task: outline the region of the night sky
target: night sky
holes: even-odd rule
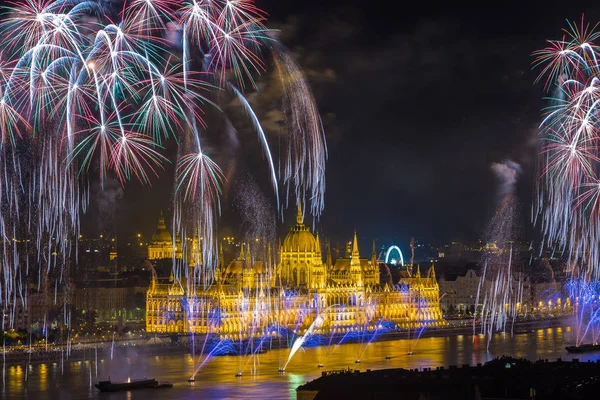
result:
[[[498,183],[491,169],[491,163],[511,160],[521,165],[517,194],[521,204],[524,240],[537,236],[530,222],[536,170],[537,132],[544,93],[542,84],[534,84],[536,72],[531,70],[532,52],[545,46],[545,39],[560,39],[567,19],[579,21],[583,12],[592,25],[600,20],[600,8],[593,9],[582,3],[501,2],[451,3],[411,2],[410,8],[394,9],[388,2],[326,1],[285,2],[264,0],[256,3],[270,14],[268,27],[281,30],[279,39],[291,49],[310,81],[324,122],[329,150],[325,211],[316,227],[325,237],[349,239],[356,228],[366,252],[372,238],[383,244],[395,242],[406,249],[411,236],[427,241],[470,240],[481,237],[498,201]],[[224,202],[224,214],[221,224],[223,235],[239,231],[240,215],[248,212],[243,196],[264,193],[260,202],[268,209],[274,207],[255,133],[244,133],[244,125],[237,125],[239,146],[233,151],[231,141],[216,140],[211,154],[222,166],[235,172]],[[120,231],[127,233],[138,230],[151,235],[161,208],[168,212],[172,169],[167,169],[152,189],[133,184],[122,192],[116,186],[97,196],[108,211],[116,203]],[[258,100],[262,94],[268,100],[269,90],[248,97],[269,130],[270,102]],[[282,234],[292,222],[295,211],[288,211],[286,223],[278,228]],[[219,123],[210,128],[219,136],[228,128]],[[106,219],[94,218],[94,228],[107,225]]]
[[[475,239],[481,237],[498,201],[496,179],[490,168],[491,163],[511,159],[521,164],[522,169],[517,192],[521,203],[524,236],[532,240],[534,232],[530,225],[533,188],[536,172],[537,132],[544,93],[542,85],[534,83],[537,72],[531,70],[532,52],[545,46],[545,39],[560,39],[567,19],[580,21],[582,12],[593,25],[600,20],[600,8],[592,9],[578,2],[473,2],[457,3],[413,2],[403,10],[395,10],[386,2],[360,2],[336,1],[323,8],[312,2],[297,2],[272,17],[281,18],[294,28],[289,40],[290,46],[303,46],[301,63],[307,71],[333,69],[335,79],[314,79],[313,85],[322,114],[336,115],[327,132],[330,154],[327,176],[327,201],[321,224],[322,230],[339,235],[350,235],[355,227],[365,239],[376,238],[386,242],[395,236],[403,245],[412,236],[426,240]]]

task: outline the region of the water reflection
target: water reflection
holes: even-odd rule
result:
[[[360,344],[334,345],[301,350],[292,358],[284,374],[279,374],[278,370],[288,357],[289,349],[273,350],[255,357],[241,357],[227,356],[212,358],[198,373],[194,384],[186,383],[194,369],[204,358],[197,355],[194,359],[189,355],[137,356],[133,350],[126,354],[116,352],[113,360],[99,352],[98,372],[98,379],[95,375],[95,361],[79,362],[65,362],[64,376],[60,364],[52,363],[31,365],[27,382],[24,378],[25,364],[7,367],[6,387],[2,389],[2,399],[20,399],[26,397],[32,399],[133,399],[145,398],[177,400],[227,398],[252,398],[273,399],[295,398],[295,389],[300,385],[319,376],[323,370],[349,368],[372,369],[395,368],[415,368],[482,363],[504,354],[535,360],[539,358],[555,359],[559,357],[566,359],[573,358],[564,351],[564,343],[570,340],[570,329],[556,328],[550,330],[542,329],[513,337],[502,334],[495,335],[487,351],[487,342],[481,335],[473,336],[463,335],[448,337],[422,338],[417,343],[406,340],[389,341]],[[95,388],[90,388],[90,369],[95,382],[111,377],[113,381],[147,377],[174,383],[174,389],[100,395]],[[600,352],[574,356],[583,360],[600,358]],[[361,354],[361,364],[354,364],[357,354]],[[243,376],[237,379],[234,375],[243,368]],[[324,369],[316,368],[319,363],[324,364]],[[415,353],[407,355],[411,347]]]
[[[38,385],[37,386],[40,391],[45,391],[48,386],[48,365],[46,364],[40,364],[35,366],[34,367],[34,375],[36,371],[37,372],[37,376],[33,375],[36,377],[34,379],[38,381]]]
[[[23,367],[19,365],[17,366],[12,366],[8,367],[8,380],[11,381],[15,381],[15,385],[17,388],[17,390],[23,390],[24,382],[24,376]]]

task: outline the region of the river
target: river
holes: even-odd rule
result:
[[[569,355],[564,349],[565,342],[571,342],[571,329],[558,327],[537,330],[512,337],[507,333],[494,334],[488,352],[485,338],[481,335],[473,337],[468,335],[422,338],[418,340],[401,340],[300,349],[289,362],[285,373],[281,374],[277,371],[288,359],[289,349],[272,350],[254,357],[225,356],[212,358],[198,371],[195,384],[188,384],[187,380],[201,360],[200,355],[193,359],[190,354],[164,355],[136,355],[135,351],[116,353],[111,361],[109,351],[100,353],[96,371],[95,353],[91,352],[91,361],[77,361],[61,363],[24,364],[7,366],[3,372],[1,399],[63,399],[67,400],[88,399],[167,399],[171,400],[200,399],[296,399],[295,389],[300,385],[319,376],[322,370],[316,367],[321,362],[326,370],[351,368],[358,369],[412,368],[484,363],[493,358],[504,354],[536,360],[540,358],[555,359],[561,357],[565,359],[578,358],[583,361],[600,359],[600,353]],[[173,389],[135,391],[109,394],[100,394],[90,383],[90,376],[93,383],[110,377],[114,381],[147,377],[174,383]],[[234,377],[239,370],[243,370],[243,377]],[[412,356],[407,354],[410,348],[414,348]],[[354,363],[359,357],[361,363]]]

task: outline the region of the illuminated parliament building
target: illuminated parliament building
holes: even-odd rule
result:
[[[332,260],[329,248],[324,262],[319,239],[303,222],[303,215],[299,209],[295,225],[287,235],[279,250],[279,262],[257,261],[250,252],[250,247],[242,245],[239,256],[225,267],[221,248],[213,282],[206,290],[204,285],[190,286],[185,278],[175,279],[172,274],[168,282],[160,282],[154,272],[146,301],[146,332],[169,333],[210,333],[234,340],[276,334],[285,330],[303,333],[320,317],[313,329],[314,333],[335,334],[376,330],[384,322],[393,324],[400,329],[412,329],[420,327],[437,327],[444,324],[439,299],[439,290],[433,266],[422,276],[419,267],[412,275],[407,268],[396,283],[380,281],[380,268],[374,249],[371,259],[360,258],[356,234],[352,242],[348,257]],[[148,249],[150,260],[173,256],[173,243],[161,216],[158,229]],[[175,249],[177,258],[183,257],[180,247]],[[196,237],[192,249],[199,249]]]

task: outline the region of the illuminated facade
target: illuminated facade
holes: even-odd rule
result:
[[[349,332],[372,331],[385,320],[402,329],[440,326],[444,324],[439,302],[439,290],[433,266],[425,278],[418,269],[412,277],[407,275],[394,285],[380,283],[379,265],[374,250],[370,260],[361,258],[355,233],[350,256],[332,261],[329,249],[324,263],[319,240],[304,224],[302,214],[299,210],[296,223],[281,245],[277,265],[268,261],[257,261],[250,252],[250,247],[242,247],[239,257],[225,267],[222,263],[222,251],[213,284],[208,290],[189,286],[185,278],[171,279],[169,283],[159,283],[155,276],[147,293],[147,313],[146,324],[148,332],[213,333],[221,337],[234,339],[272,335],[286,330],[302,333],[320,316],[314,329],[315,333],[345,334]]]

